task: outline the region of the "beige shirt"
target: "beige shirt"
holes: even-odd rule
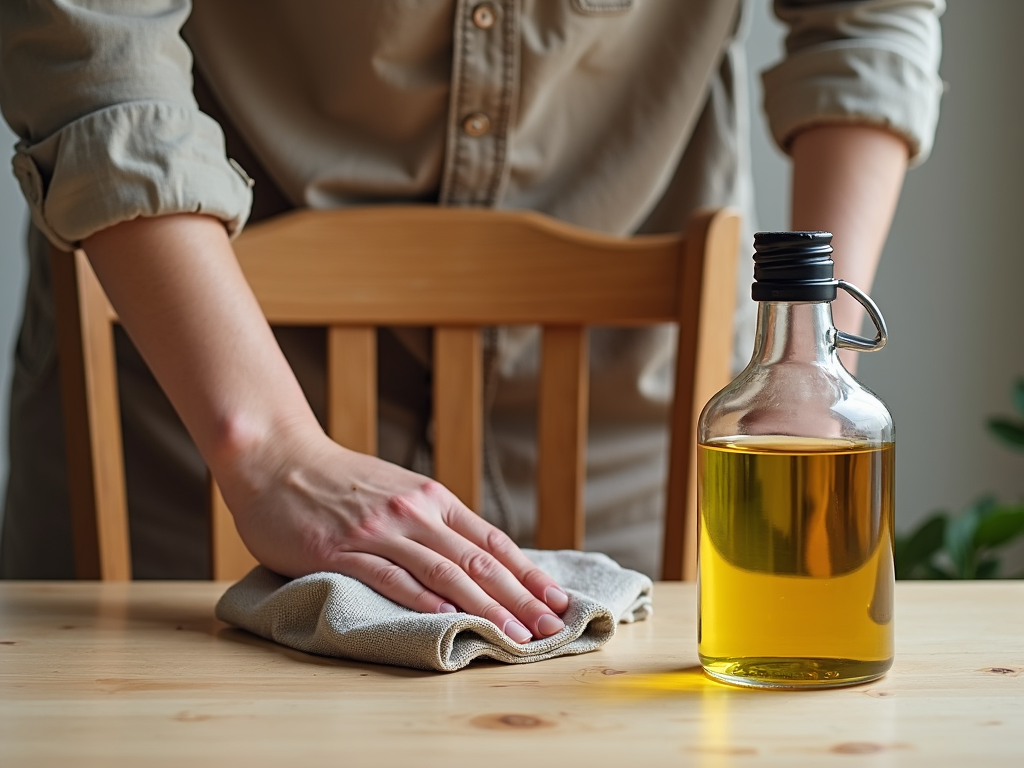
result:
[[[411,0],[196,0],[34,0],[0,7],[0,107],[20,139],[13,163],[38,230],[65,250],[97,230],[130,218],[195,210],[219,217],[237,234],[250,214],[251,194],[246,173],[228,158],[219,124],[197,108],[191,74],[192,56],[243,146],[258,188],[273,187],[290,206],[329,207],[400,201],[534,209],[575,224],[616,234],[678,230],[691,210],[702,205],[731,205],[751,210],[742,32],[746,5],[740,0]],[[766,114],[781,147],[798,131],[817,122],[853,121],[881,125],[904,137],[918,163],[930,152],[941,89],[938,73],[942,0],[776,1],[776,12],[790,27],[785,58],[764,76]],[[599,330],[592,334],[592,397],[587,496],[589,544],[650,573],[656,572],[665,440],[664,420],[671,389],[671,330]],[[528,544],[531,536],[536,334],[533,329],[504,329],[492,339],[487,503],[483,512]],[[43,274],[31,283],[22,353],[35,358],[35,374],[52,367],[52,331]],[[24,409],[41,408],[41,380],[16,371],[15,400]],[[419,443],[396,394],[392,433]],[[415,332],[400,331],[406,349],[421,358],[424,350]],[[8,498],[8,518],[23,504],[16,486]],[[155,442],[168,427],[153,422],[144,428]],[[14,441],[26,427],[12,412]],[[745,294],[751,269],[741,267]]]

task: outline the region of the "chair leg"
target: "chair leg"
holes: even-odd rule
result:
[[[696,426],[703,405],[730,380],[730,364],[733,342],[733,321],[737,255],[739,244],[739,216],[730,210],[698,211],[689,221],[683,246],[685,253],[680,304],[675,397],[671,419],[671,440],[662,575],[664,580],[695,580],[697,571],[697,542],[698,532]],[[702,297],[715,297],[714,301],[701,301]]]
[[[126,581],[131,579],[131,567],[123,453],[117,387],[112,321],[114,314],[83,252],[66,253],[51,248],[50,257],[56,316],[58,352],[67,448],[70,498],[76,573],[78,578]]]

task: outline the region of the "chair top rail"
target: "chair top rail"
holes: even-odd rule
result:
[[[517,323],[629,325],[673,321],[678,317],[677,296],[683,239],[679,234],[619,238],[586,231],[533,212],[405,206],[297,211],[247,229],[234,245],[241,265],[268,319],[274,324],[513,324]]]

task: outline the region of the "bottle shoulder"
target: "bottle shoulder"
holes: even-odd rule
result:
[[[840,366],[776,363],[767,366],[750,365],[706,404],[698,423],[698,440],[704,443],[732,436],[758,435],[763,436],[779,435],[844,441],[872,445],[894,441],[894,426],[890,410],[879,397]]]

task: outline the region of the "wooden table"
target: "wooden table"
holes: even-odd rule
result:
[[[1024,583],[900,583],[897,589],[897,663],[887,678],[860,687],[810,692],[749,691],[720,685],[703,677],[697,665],[695,642],[695,590],[693,584],[658,584],[653,619],[624,627],[601,652],[515,667],[482,662],[455,674],[425,673],[314,657],[271,644],[215,621],[211,610],[225,583],[0,583],[0,765],[147,766],[437,766],[700,766],[1024,765]]]

